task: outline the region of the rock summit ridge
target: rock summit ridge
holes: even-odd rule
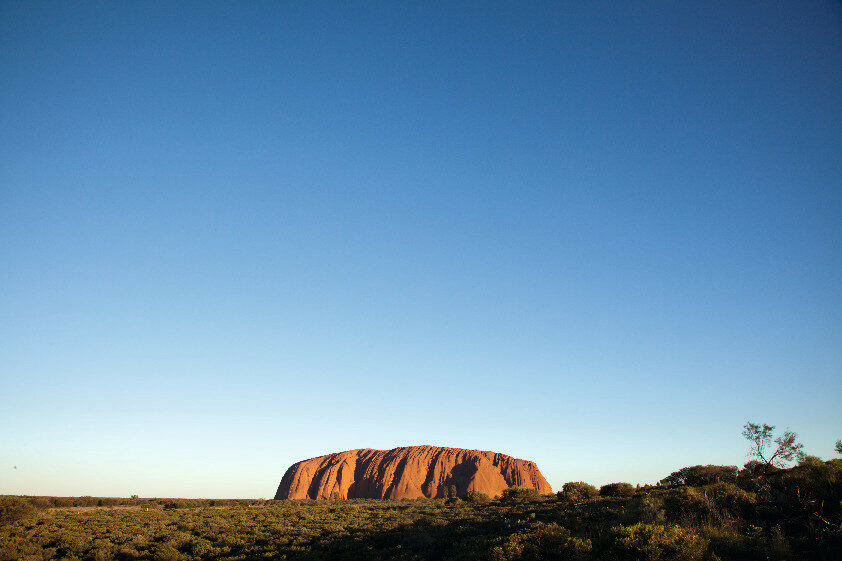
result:
[[[423,445],[396,448],[389,450],[359,449],[325,455],[297,462],[287,469],[276,492],[275,499],[289,499],[374,498],[378,499],[431,498],[442,497],[450,486],[455,486],[459,496],[473,490],[485,493],[492,497],[499,496],[504,489],[513,486],[535,488],[542,494],[552,493],[551,488],[534,462],[515,458],[495,452]]]

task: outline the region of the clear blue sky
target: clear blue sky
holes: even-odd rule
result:
[[[289,463],[305,458],[351,448],[430,444],[495,450],[536,461],[555,489],[568,480],[653,482],[685,464],[744,464],[747,447],[739,432],[748,419],[795,429],[810,452],[829,458],[842,428],[842,9],[837,2],[669,3],[196,2],[2,2],[0,14],[0,493],[236,497],[270,497]]]

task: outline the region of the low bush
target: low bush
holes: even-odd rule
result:
[[[33,517],[36,511],[35,506],[28,501],[20,497],[14,496],[4,496],[0,498],[0,524],[6,524]]]
[[[671,489],[666,493],[662,495],[667,520],[684,525],[727,525],[733,522],[738,522],[754,515],[756,500],[755,494],[744,490],[731,483],[718,483],[702,487],[682,487]]]
[[[659,496],[647,493],[639,493],[631,502],[628,512],[636,521],[647,523],[663,523],[665,520],[665,511],[663,498]]]
[[[535,500],[539,498],[539,493],[537,489],[525,487],[510,487],[502,491],[501,500],[505,502],[521,502]]]
[[[600,488],[599,493],[601,496],[612,497],[631,497],[635,492],[635,487],[629,483],[623,482],[617,482],[604,485]]]
[[[671,486],[687,485],[692,486],[700,486],[723,482],[735,482],[737,478],[737,466],[709,465],[697,465],[682,468],[672,473],[660,481],[660,485]]]
[[[738,472],[736,482],[740,487],[753,490],[757,487],[758,478],[764,478],[775,474],[781,471],[780,468],[760,462],[756,460],[751,460],[745,463],[743,469]]]
[[[813,512],[821,511],[823,517],[835,517],[839,515],[842,504],[842,460],[835,459],[826,462],[809,458],[797,467],[780,474],[778,486],[795,503],[802,509]]]
[[[753,513],[756,502],[756,498],[755,494],[744,490],[731,483],[717,483],[702,488],[702,492],[708,497],[712,498],[715,505],[719,510],[727,512],[731,515],[737,517],[741,516],[748,517]]]
[[[605,553],[619,560],[648,561],[691,561],[703,559],[708,546],[707,540],[696,534],[691,530],[672,525],[663,525],[639,523],[631,526],[620,526],[611,528],[605,544]]]
[[[581,481],[579,482],[569,482],[564,484],[561,491],[557,493],[558,500],[567,500],[573,502],[583,502],[599,496],[599,490],[594,486]]]
[[[465,502],[473,504],[480,504],[487,503],[491,500],[488,494],[475,490],[471,490],[466,493],[464,497]]]
[[[683,526],[690,525],[708,525],[717,518],[717,513],[713,499],[708,497],[699,489],[692,487],[680,487],[672,490],[665,494],[663,501],[666,517],[668,521],[677,523]]]
[[[155,549],[154,556],[155,561],[182,561],[188,558],[168,543],[158,545]]]
[[[576,560],[586,558],[592,550],[591,540],[573,537],[569,530],[555,523],[545,523],[537,522],[523,530],[509,536],[502,547],[495,548],[491,557],[498,561],[517,561],[562,560]]]

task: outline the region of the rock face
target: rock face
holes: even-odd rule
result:
[[[413,446],[386,450],[360,449],[326,455],[298,462],[289,467],[279,485],[275,499],[287,499],[374,498],[378,499],[429,498],[442,497],[448,487],[454,484],[460,496],[471,490],[483,492],[492,497],[499,496],[504,489],[513,486],[536,488],[542,494],[552,493],[551,488],[534,463],[494,452],[427,446]]]

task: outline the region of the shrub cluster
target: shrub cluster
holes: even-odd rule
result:
[[[472,490],[467,492],[463,498],[466,502],[474,504],[481,504],[490,502],[490,498],[488,494],[476,490]]]
[[[22,498],[15,496],[0,496],[0,524],[6,524],[29,518],[35,514],[36,508],[28,501]]]
[[[499,501],[473,490],[459,499],[300,501],[149,499],[62,498],[52,497],[0,497],[0,561],[70,559],[85,561],[120,559],[200,561],[267,559],[307,560],[462,561],[565,559],[583,561],[706,560],[822,561],[842,559],[842,460],[823,461],[808,457],[792,469],[742,470],[734,480],[724,481],[694,475],[718,470],[683,468],[681,480],[707,483],[635,488],[626,482],[596,488],[584,482],[565,483],[557,500],[544,500],[535,489],[507,488]]]
[[[537,500],[540,496],[538,490],[533,488],[519,487],[515,486],[504,490],[501,495],[501,500],[505,502],[521,502]]]
[[[594,486],[581,481],[579,482],[569,482],[564,484],[561,491],[557,492],[557,498],[560,500],[565,500],[573,502],[580,502],[587,501],[599,496],[599,490]]]
[[[599,495],[607,497],[631,497],[635,492],[635,487],[629,483],[623,482],[618,482],[616,483],[610,483],[602,486],[599,490]]]
[[[536,560],[554,559],[559,560],[575,560],[588,558],[592,548],[591,540],[572,536],[569,530],[555,523],[547,523],[537,522],[507,537],[503,545],[493,549],[491,559],[495,561]]]
[[[707,550],[708,541],[691,530],[674,525],[659,525],[638,523],[633,525],[613,527],[607,537],[608,549],[621,560],[645,561],[693,561],[702,559]]]
[[[697,465],[682,468],[672,473],[660,481],[660,485],[671,486],[678,486],[682,485],[699,486],[723,482],[735,482],[737,477],[737,466],[707,465]]]

